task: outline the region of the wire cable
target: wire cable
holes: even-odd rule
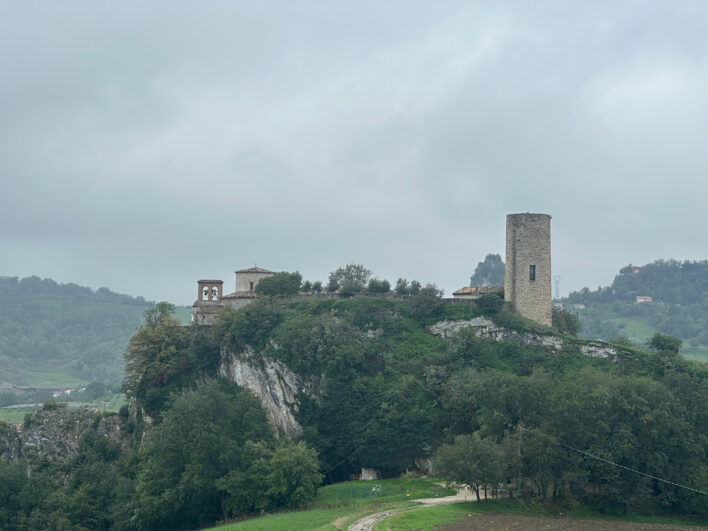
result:
[[[708,495],[708,492],[693,488],[664,479],[639,471],[589,453],[572,447],[559,441],[555,441],[560,445],[571,450],[601,461],[637,474],[651,478],[655,480],[705,495]]]

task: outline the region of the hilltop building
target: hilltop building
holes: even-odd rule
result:
[[[192,307],[192,322],[199,325],[210,325],[215,323],[220,310],[226,307],[237,309],[249,304],[257,297],[255,289],[259,281],[267,277],[275,274],[275,272],[256,267],[235,271],[235,292],[223,296],[223,280],[198,280],[198,297]]]
[[[506,230],[505,299],[516,313],[544,325],[552,326],[551,262],[550,215],[542,214],[523,213],[507,215]]]
[[[457,300],[475,300],[486,294],[498,293],[503,291],[503,286],[468,286],[457,290],[453,294],[453,298]]]

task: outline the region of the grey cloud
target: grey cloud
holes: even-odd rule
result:
[[[703,259],[705,251],[695,239],[695,227],[705,225],[707,113],[708,45],[702,28],[708,9],[703,3],[596,2],[591,4],[546,2],[460,3],[214,3],[197,7],[177,2],[102,4],[76,2],[70,5],[4,4],[0,9],[0,45],[11,52],[0,57],[4,83],[0,84],[0,250],[6,274],[39,275],[189,304],[197,277],[220,276],[230,283],[233,269],[255,263],[273,269],[300,270],[307,279],[322,279],[343,262],[360,261],[391,281],[400,275],[439,283],[449,293],[467,282],[476,264],[487,252],[503,252],[505,214],[518,211],[544,211],[553,215],[553,261],[564,291],[609,283],[619,266],[666,257]]]

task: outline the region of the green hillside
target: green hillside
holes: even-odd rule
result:
[[[299,515],[295,521],[321,526],[351,514],[336,484],[361,472],[362,467],[375,469],[386,478],[400,477],[431,458],[449,480],[459,471],[473,475],[472,486],[501,485],[516,498],[569,507],[586,507],[604,514],[652,514],[706,516],[708,484],[708,366],[681,358],[675,351],[648,352],[621,346],[608,359],[582,355],[579,350],[590,342],[559,333],[500,310],[494,304],[463,304],[444,301],[432,286],[412,296],[288,299],[266,296],[237,311],[225,311],[214,327],[182,327],[166,303],[152,308],[127,348],[125,390],[134,401],[117,415],[121,441],[108,440],[99,430],[98,416],[81,441],[78,458],[64,465],[26,461],[35,470],[29,478],[20,464],[0,464],[0,484],[15,485],[0,501],[0,525],[3,529],[76,528],[159,530],[186,530],[210,526],[217,522],[316,505],[317,514]],[[304,431],[293,440],[274,436],[260,401],[248,391],[219,378],[218,369],[227,350],[254,375],[277,359],[287,368],[270,373],[269,396],[277,396],[275,385],[291,372],[308,384],[300,390],[295,415]],[[441,321],[467,320],[482,315],[482,307],[496,324],[510,332],[506,342],[478,338],[472,328],[462,328],[446,340],[431,333],[430,326]],[[316,502],[317,486],[332,485],[321,493],[332,498],[326,503]],[[527,348],[519,338],[530,336],[545,348]],[[563,348],[547,350],[548,343],[562,339]],[[452,454],[454,470],[444,465]],[[51,477],[69,478],[57,484]]]
[[[680,338],[683,342],[682,353],[688,357],[708,361],[708,261],[695,261],[658,260],[641,268],[623,267],[610,286],[591,291],[587,288],[571,294],[562,302],[566,308],[581,304],[586,308],[576,310],[582,321],[581,333],[584,337],[611,338],[626,338],[638,345],[644,345],[656,331]],[[651,302],[636,303],[638,297],[652,297]]]
[[[103,287],[95,291],[75,284],[60,284],[50,279],[6,277],[0,277],[0,381],[21,385],[48,386],[74,385],[94,380],[120,385],[123,374],[123,354],[128,341],[142,322],[142,314],[153,304],[141,298],[118,294]]]

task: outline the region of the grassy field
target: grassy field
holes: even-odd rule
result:
[[[708,363],[708,346],[704,345],[700,345],[696,347],[686,346],[681,352],[684,357],[706,363]]]
[[[489,501],[459,503],[451,505],[431,507],[422,507],[394,514],[378,524],[374,529],[380,531],[418,530],[423,531],[435,529],[439,526],[459,522],[471,515],[494,514],[512,515],[527,517],[545,517],[542,527],[547,527],[547,517],[571,518],[581,520],[603,521],[608,523],[625,522],[646,523],[670,525],[679,525],[708,526],[708,521],[691,521],[673,518],[654,516],[638,516],[614,517],[582,508],[572,512],[555,507],[542,505],[538,503],[527,505],[515,500],[488,500]],[[524,528],[523,522],[517,522],[515,528]]]
[[[632,341],[640,345],[645,345],[650,338],[652,337],[656,330],[645,322],[640,319],[629,317],[621,316],[608,319],[608,322],[612,322],[619,325],[623,325],[622,331],[625,336]]]
[[[33,413],[36,409],[32,408],[30,409],[0,409],[0,419],[12,424],[22,424],[25,416],[28,413]]]
[[[306,510],[264,516],[215,528],[221,531],[273,531],[285,529],[312,530],[330,530],[345,529],[351,522],[370,513],[393,508],[406,507],[410,505],[409,500],[454,494],[451,490],[440,488],[440,479],[414,479],[402,478],[387,480],[344,482],[320,488],[317,497],[311,502]]]
[[[74,377],[64,372],[58,371],[23,370],[24,378],[27,386],[52,387],[70,387],[87,385],[88,381]]]

